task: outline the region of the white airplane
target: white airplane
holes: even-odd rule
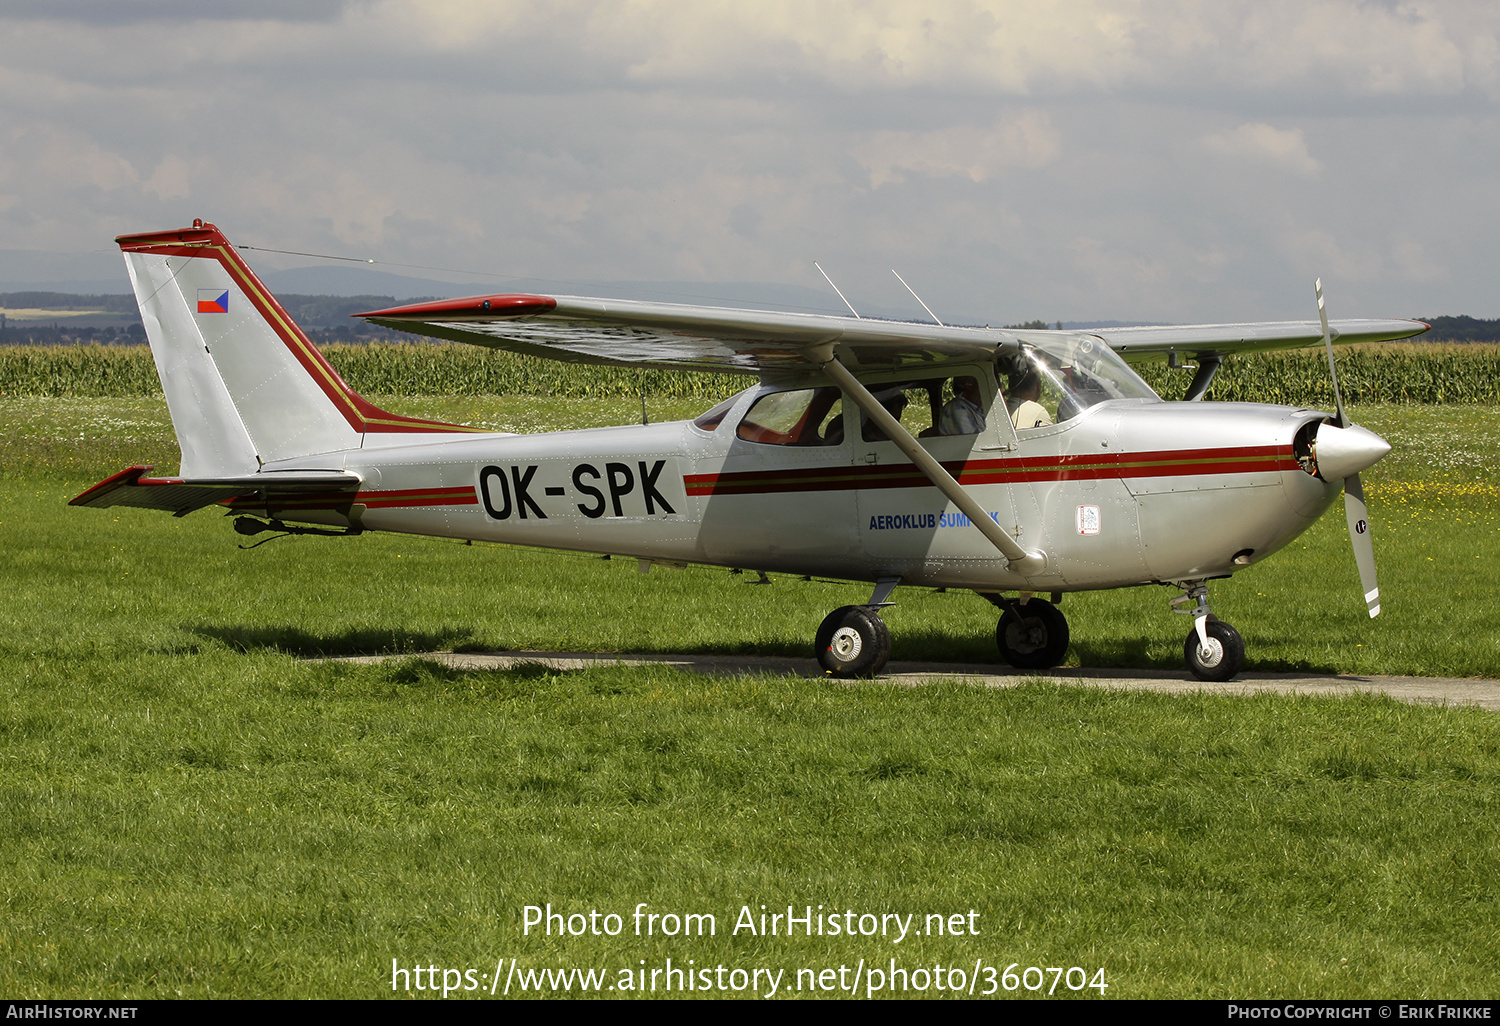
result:
[[[818,661],[834,676],[877,675],[891,646],[880,612],[898,585],[971,589],[1002,610],[996,634],[1001,658],[1019,669],[1048,669],[1064,657],[1069,629],[1058,604],[1066,592],[1166,583],[1182,593],[1171,604],[1195,619],[1184,646],[1187,666],[1200,680],[1230,680],[1244,665],[1242,639],[1209,609],[1207,586],[1268,557],[1307,529],[1342,491],[1369,615],[1380,608],[1359,473],[1391,448],[1345,415],[1287,406],[1200,401],[1223,358],[1237,353],[1325,344],[1333,373],[1333,342],[1395,340],[1427,328],[1411,320],[1326,320],[1305,322],[1068,331],[1001,330],[562,296],[492,295],[404,306],[360,315],[379,325],[570,362],[740,372],[759,382],[690,421],[527,435],[494,433],[386,413],[350,390],[215,226],[196,220],[191,228],[119,237],[183,456],[178,477],[151,477],[147,465],[127,468],[71,500],[82,507],[137,506],[185,514],[217,503],[230,509],[239,533],[390,531],[630,556],[650,564],[705,564],[872,582],[869,601],[832,611],[815,633]],[[1184,402],[1163,402],[1122,359],[1194,357],[1199,368]]]

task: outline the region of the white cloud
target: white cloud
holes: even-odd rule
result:
[[[1256,122],[1243,124],[1230,131],[1210,134],[1203,137],[1202,144],[1212,152],[1236,161],[1250,162],[1264,166],[1271,166],[1307,176],[1316,175],[1323,166],[1309,154],[1305,137],[1302,129],[1278,129],[1268,124]]]
[[[515,60],[529,44],[563,48],[639,84],[791,89],[810,81],[853,92],[921,87],[1016,96],[1171,87],[1264,91],[1315,89],[1330,96],[1449,95],[1495,78],[1500,9],[1482,0],[1436,4],[1371,3],[1354,0],[1264,0],[1252,4],[1213,0],[944,0],[915,4],[900,0],[849,0],[812,4],[797,0],[634,0],[630,2],[564,2],[540,6],[507,0],[383,0],[350,9],[348,27],[382,48],[461,54],[492,61]]]
[[[1500,7],[1491,0],[1403,3],[1392,0],[949,0],[945,2],[740,0],[557,0],[354,0],[311,21],[261,17],[241,2],[239,20],[195,20],[186,6],[131,0],[126,16],[92,19],[80,0],[65,19],[0,12],[0,232],[10,247],[94,249],[114,234],[209,218],[254,244],[566,278],[689,277],[807,282],[816,256],[854,290],[888,301],[893,263],[938,307],[997,319],[1302,316],[1306,263],[1336,280],[1342,268],[1382,313],[1499,311],[1492,281],[1500,246],[1484,228],[1500,216],[1500,200],[1486,170],[1500,160]]]
[[[924,132],[882,130],[870,134],[853,145],[852,154],[869,172],[871,187],[904,180],[906,172],[938,177],[963,176],[976,183],[985,181],[1004,167],[1040,167],[1057,159],[1061,148],[1060,137],[1045,112],[1027,110],[987,126],[960,125]]]
[[[191,194],[190,178],[191,168],[187,161],[175,155],[168,155],[160,163],[149,178],[143,184],[144,189],[152,193],[160,200],[169,200],[185,198]]]

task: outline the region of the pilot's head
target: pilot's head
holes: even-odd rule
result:
[[[1025,370],[1011,376],[1009,392],[1012,398],[1025,400],[1036,400],[1040,395],[1041,390],[1040,377],[1034,368],[1027,367]]]

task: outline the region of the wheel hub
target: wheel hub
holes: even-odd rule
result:
[[[1008,627],[1006,633],[1007,644],[1015,651],[1027,653],[1034,652],[1045,646],[1047,640],[1045,627],[1034,623],[1028,624],[1013,624]]]
[[[1223,644],[1216,638],[1210,636],[1207,640],[1207,646],[1199,645],[1197,652],[1200,663],[1206,667],[1215,667],[1221,662],[1224,656]]]
[[[858,631],[850,627],[841,627],[833,634],[829,648],[840,661],[849,661],[855,659],[863,649],[863,639]]]

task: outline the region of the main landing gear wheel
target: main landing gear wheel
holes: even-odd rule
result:
[[[1189,633],[1185,643],[1185,657],[1188,668],[1199,680],[1210,682],[1222,682],[1230,680],[1238,674],[1244,665],[1244,645],[1241,636],[1230,624],[1211,618],[1204,624],[1209,643],[1205,649],[1201,644],[1196,629]]]
[[[1023,604],[1018,602],[1008,605],[999,621],[996,636],[1001,658],[1011,666],[1020,669],[1049,669],[1061,662],[1069,642],[1069,631],[1065,617],[1051,602],[1033,598]]]
[[[827,673],[840,678],[867,677],[879,674],[888,661],[891,648],[888,628],[875,610],[860,606],[844,606],[830,613],[821,624],[815,637],[819,664]]]

